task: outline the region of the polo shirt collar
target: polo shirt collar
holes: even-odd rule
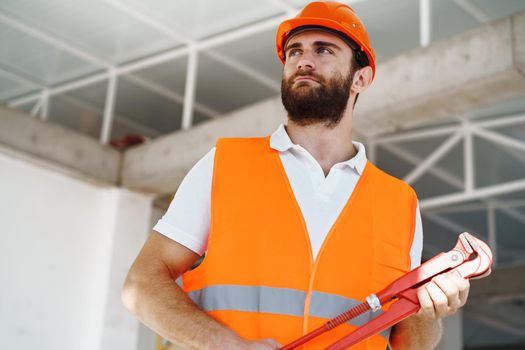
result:
[[[285,128],[284,124],[280,124],[276,131],[271,135],[270,140],[270,147],[280,152],[285,152],[291,149],[301,147],[301,146],[293,143],[288,134]],[[364,145],[360,142],[352,141],[353,144],[357,151],[356,155],[352,158],[344,162],[339,163],[346,165],[351,168],[356,170],[361,176],[367,163],[366,152]]]

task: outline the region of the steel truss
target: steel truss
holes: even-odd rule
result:
[[[195,102],[195,87],[199,54],[204,52],[214,59],[219,61],[277,92],[280,90],[280,85],[264,74],[252,68],[242,64],[213,51],[214,47],[274,28],[286,17],[279,16],[200,41],[190,39],[128,5],[120,0],[106,0],[112,6],[172,38],[174,42],[184,44],[168,51],[129,63],[121,65],[114,65],[50,34],[36,29],[4,13],[0,13],[0,20],[21,31],[86,61],[100,68],[100,72],[69,82],[50,87],[22,78],[41,89],[40,93],[33,93],[26,96],[9,100],[7,104],[11,107],[17,107],[29,103],[36,103],[31,111],[35,114],[40,111],[40,117],[46,119],[50,97],[106,80],[108,84],[104,109],[103,126],[100,137],[101,143],[108,143],[111,132],[116,94],[117,82],[120,76],[126,74],[126,78],[146,89],[183,104],[182,128],[187,130],[193,123],[193,109],[213,119],[221,113]],[[184,56],[188,56],[188,65],[184,97],[178,94],[143,78],[131,75],[133,72]],[[294,8],[279,0],[273,2],[290,16]],[[7,72],[11,75],[19,76],[12,72]]]
[[[429,173],[458,190],[458,192],[420,200],[420,207],[423,215],[428,219],[440,225],[455,231],[468,231],[468,228],[442,216],[443,213],[452,212],[485,210],[487,215],[488,239],[491,247],[496,255],[494,261],[497,262],[497,253],[510,255],[514,258],[523,260],[523,255],[503,250],[497,246],[496,218],[495,211],[499,210],[525,226],[525,215],[515,208],[525,207],[525,199],[502,200],[494,198],[500,195],[521,191],[525,191],[525,179],[507,182],[481,187],[476,186],[475,181],[474,147],[472,139],[474,135],[494,144],[504,147],[506,151],[514,155],[517,160],[525,164],[525,142],[491,129],[521,124],[525,126],[525,114],[517,114],[476,121],[465,119],[461,119],[461,125],[438,127],[388,136],[379,136],[368,140],[369,148],[374,155],[378,152],[377,146],[382,146],[380,151],[385,151],[415,166],[402,180],[412,185],[425,174]],[[460,178],[435,164],[461,142],[463,143],[463,161],[464,177]],[[424,159],[395,143],[401,142],[407,142],[429,138],[449,136]],[[482,204],[463,204],[474,200],[480,200]]]

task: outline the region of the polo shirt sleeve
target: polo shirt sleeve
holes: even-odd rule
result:
[[[415,219],[416,219],[414,232],[414,236],[412,244],[410,251],[411,265],[411,269],[418,267],[421,263],[422,252],[423,246],[423,233],[422,222],[419,207],[419,201],[416,207]]]
[[[166,212],[152,229],[179,243],[200,255],[204,253],[207,247],[210,224],[211,190],[215,149],[215,147],[197,162],[184,178]]]

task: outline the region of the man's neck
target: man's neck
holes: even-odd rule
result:
[[[286,129],[291,141],[295,144],[299,144],[309,152],[317,161],[321,166],[326,177],[333,165],[353,158],[357,152],[352,143],[351,130],[351,125],[348,120],[349,118],[343,118],[335,128],[329,128],[322,124],[318,124],[303,126],[297,124],[291,121],[288,122]]]

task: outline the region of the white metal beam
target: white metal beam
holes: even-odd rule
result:
[[[21,22],[13,19],[0,13],[0,19],[5,21],[16,28],[47,42],[52,45],[60,48],[74,55],[111,71],[111,73],[106,72],[100,75],[98,74],[94,77],[89,77],[84,80],[87,84],[67,84],[58,89],[50,89],[46,92],[47,96],[56,94],[61,92],[65,92],[73,88],[78,88],[94,81],[100,81],[107,77],[116,76],[128,72],[131,67],[138,68],[137,62],[119,69],[114,67],[110,64],[92,55],[50,35],[40,32]],[[158,85],[143,78],[136,77],[134,81],[143,87],[157,93],[161,93],[165,97],[167,96],[159,91],[163,90]],[[210,117],[215,117],[219,114],[206,107],[199,104],[197,108],[199,112]],[[33,100],[33,97],[18,99],[9,103],[9,106],[15,107]],[[134,11],[126,5],[114,0],[108,0],[115,6],[119,6],[123,9],[127,9],[127,11]],[[177,34],[170,30],[170,35],[174,38]],[[136,15],[140,16],[139,12],[132,12]]]
[[[478,211],[483,211],[487,209],[487,202],[482,202],[478,203],[471,203],[435,208],[425,212],[438,213],[456,213]],[[497,200],[491,199],[495,208],[502,211],[506,209],[511,209],[519,207],[525,206],[525,199],[513,200]]]
[[[485,130],[481,128],[477,127],[473,127],[472,130],[473,133],[489,141],[502,145],[502,146],[514,148],[522,152],[525,152],[525,142],[507,136],[493,131]]]
[[[380,135],[374,136],[374,141],[379,144],[397,142],[401,142],[417,140],[441,136],[454,133],[458,129],[459,125],[457,126],[448,126],[434,127],[427,129],[397,133],[392,135]],[[467,122],[469,126],[487,129],[498,127],[496,128],[511,126],[518,124],[525,124],[525,114],[521,113],[513,114],[495,117],[489,120],[473,121],[463,118],[461,118],[463,125]]]
[[[384,146],[382,150],[386,151],[407,162],[411,164],[416,165],[420,164],[424,160],[411,152],[404,148],[395,144],[389,144]],[[461,180],[447,172],[442,170],[438,167],[434,166],[428,169],[428,172],[437,178],[450,185],[458,189],[464,189],[464,184]]]
[[[464,173],[465,192],[471,192],[475,187],[475,168],[474,149],[472,135],[470,128],[464,124],[465,136],[464,134],[463,151]]]
[[[167,26],[135,9],[119,0],[107,0],[110,4],[123,11],[127,14],[132,16],[138,20],[156,29],[172,38],[173,40],[182,42],[187,45],[191,45],[197,48],[197,42],[173,30]],[[233,69],[242,73],[275,91],[280,91],[280,85],[265,75],[255,70],[232,58],[227,58],[220,54],[211,50],[206,50],[206,54],[225,65]],[[286,5],[285,1],[279,0],[275,0],[275,3],[282,7],[284,6],[293,9],[290,5]]]
[[[256,34],[263,31],[272,29],[279,24],[286,16],[279,16],[240,28],[232,30],[216,36],[200,41],[195,44],[195,50],[200,51]],[[142,59],[117,67],[113,67],[116,75],[126,74],[187,55],[190,53],[190,48],[187,46],[179,48],[176,48]],[[52,95],[65,92],[85,86],[104,80],[108,78],[108,72],[101,72],[72,82],[58,85],[49,89],[49,94]],[[14,107],[37,100],[41,94],[35,93],[24,97],[13,99],[8,102],[9,106]],[[68,44],[62,43],[55,38],[46,35],[50,43],[61,43],[65,50],[73,54],[77,53],[80,54],[79,50]],[[89,60],[94,59],[101,65],[106,63],[94,57],[84,53],[82,57]],[[28,27],[31,32],[40,33]]]
[[[59,84],[58,86],[49,88],[49,92],[50,96],[61,94],[70,91],[86,86],[94,84],[108,79],[108,71],[103,71],[105,72],[98,73],[82,79],[77,80],[67,83]],[[37,92],[29,95],[18,98],[13,99],[8,101],[7,104],[10,107],[15,108],[27,103],[35,101],[39,99],[41,93]]]
[[[374,141],[378,144],[398,142],[412,141],[429,138],[442,136],[454,133],[458,130],[458,126],[446,126],[444,127],[437,127],[429,129],[413,131],[403,132],[392,135],[382,135],[374,136]]]
[[[110,140],[111,136],[112,125],[114,113],[114,108],[116,99],[117,77],[115,73],[111,71],[108,81],[105,104],[100,138],[100,142],[103,144],[108,144]]]
[[[488,197],[510,193],[517,191],[521,191],[525,190],[525,180],[519,180],[478,188],[468,193],[458,193],[440,196],[427,199],[420,200],[420,208],[423,210],[455,204],[472,200],[481,200]]]
[[[452,149],[461,139],[463,135],[463,130],[457,132],[449,138],[444,142],[435,150],[421,163],[407,175],[405,176],[404,181],[410,184],[414,183],[417,180],[431,167]]]
[[[420,30],[420,46],[425,47],[429,45],[431,40],[432,15],[431,6],[431,0],[419,0],[419,8]]]
[[[486,23],[490,21],[490,17],[477,6],[473,4],[472,3],[471,1],[467,0],[454,0],[454,2],[466,12],[481,23]]]
[[[30,112],[31,115],[33,116],[37,116],[41,108],[42,108],[43,100],[42,98],[39,98],[33,106]]]
[[[491,128],[495,127],[499,128],[508,126],[512,126],[518,124],[525,124],[525,114],[521,113],[513,114],[509,115],[501,116],[488,120],[478,121],[472,122],[473,125],[483,128]]]
[[[188,65],[186,77],[185,88],[185,93],[183,106],[182,123],[182,129],[185,130],[189,129],[192,125],[193,121],[193,106],[195,98],[196,85],[198,66],[198,51],[194,48],[192,48],[188,59]]]
[[[49,112],[50,98],[49,91],[47,88],[43,89],[41,97],[42,103],[40,110],[40,115],[41,119],[46,120],[49,118]]]

